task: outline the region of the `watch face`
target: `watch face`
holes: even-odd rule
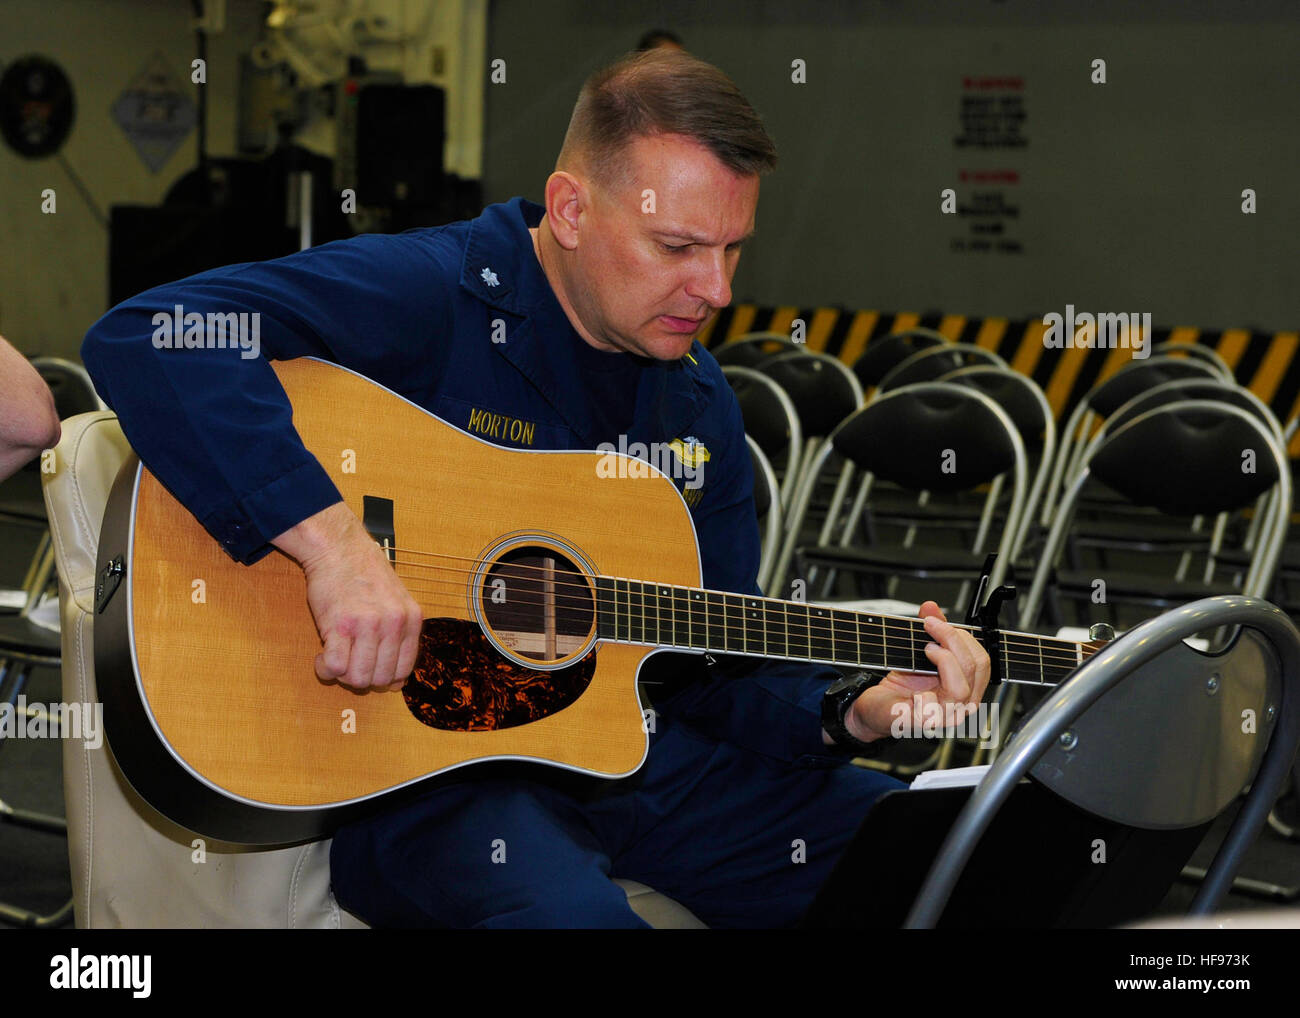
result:
[[[62,70],[50,60],[39,56],[27,56],[11,63],[0,78],[0,134],[12,149],[27,158],[39,158],[52,155],[60,149],[70,132],[74,117],[74,103],[71,85]]]

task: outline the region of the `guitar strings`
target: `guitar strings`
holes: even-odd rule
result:
[[[648,580],[641,580],[610,576],[601,576],[601,578],[639,583],[643,586],[667,586],[675,590],[686,592],[713,593],[732,597],[751,598],[756,596],[725,591],[712,591],[705,588],[690,588]],[[467,556],[460,556],[389,546],[389,550],[410,555],[419,555],[455,561],[475,563],[478,568],[484,565],[483,560]],[[566,570],[561,572],[551,581],[554,585],[575,588],[585,602],[591,589],[590,585],[580,580],[575,582],[558,578],[577,574]],[[471,574],[479,572],[481,568],[459,569],[435,564],[404,561],[395,565],[457,573]],[[896,620],[912,626],[920,621],[881,613],[846,612],[856,616],[877,616],[885,621]],[[500,566],[513,570],[545,573],[547,567],[508,562],[499,562]],[[1032,637],[1037,642],[1050,642],[1087,647],[1087,643],[1080,644],[1054,637]],[[769,603],[787,605],[800,603],[764,596],[755,598]],[[977,628],[964,623],[950,623],[972,632],[978,632]],[[813,605],[813,609],[844,612],[845,610]],[[1011,638],[1010,633],[1004,633],[1004,640]],[[543,577],[535,577],[539,582],[544,582]]]
[[[1080,647],[1087,649],[1086,644],[1076,644],[1054,638],[1037,637],[1025,638],[1003,633],[1002,642],[1009,652],[1011,647],[1033,648],[1017,656],[1019,661],[1030,661],[1036,658],[1042,667],[1047,665],[1047,655],[1053,655],[1053,664],[1059,663],[1063,666],[1068,663],[1070,667],[1077,667]],[[555,577],[554,567],[550,567],[551,579],[547,581],[545,577],[549,567],[506,562],[499,565],[518,572],[531,572],[542,575],[534,577],[538,582],[550,582],[553,587],[571,587],[580,593],[573,595],[555,595],[559,597],[576,597],[585,612],[591,602],[590,587],[583,580],[571,581]],[[406,555],[419,555],[430,558],[473,563],[475,568],[454,568],[436,564],[406,561],[400,564],[410,567],[438,570],[444,572],[459,572],[469,575],[481,572],[485,564],[482,560],[467,556],[458,556],[388,545],[387,549],[394,553],[401,552]],[[887,627],[907,632],[909,640],[914,639],[914,634],[922,624],[917,620],[885,615],[881,613],[882,635]],[[809,632],[810,638],[814,631],[831,633],[833,639],[835,622],[834,618],[814,620],[810,617]],[[641,584],[643,588],[641,596],[645,596],[644,585],[661,586],[655,581],[631,580]],[[763,597],[758,599],[768,603],[786,605],[790,602]],[[951,623],[974,634],[979,631],[974,627],[960,623]],[[736,624],[741,635],[748,633],[743,619]],[[732,592],[716,592],[722,595],[745,598],[753,595],[743,595]],[[725,618],[725,605],[722,626],[725,632],[729,632],[731,625]],[[597,593],[595,600],[598,605],[604,604],[605,595]],[[1075,649],[1057,648],[1050,644],[1066,644]],[[871,613],[846,613],[856,616],[871,617]],[[645,604],[643,600],[641,620],[645,621]],[[569,571],[563,570],[559,576],[575,575]],[[697,588],[675,588],[684,591],[692,591]],[[617,600],[611,609],[617,614]],[[706,621],[709,608],[705,605]],[[457,582],[444,580],[440,582]]]
[[[919,667],[918,655],[913,653],[908,662],[890,662],[890,654],[903,648],[882,649],[879,655],[870,654],[871,646],[866,647],[868,654],[862,654],[862,646],[856,646],[854,654],[830,652],[824,655],[791,653],[788,645],[784,652],[778,652],[770,642],[763,642],[762,655],[782,660],[803,661],[837,661],[842,664],[876,665],[903,671],[931,672],[931,668]],[[1049,678],[1062,678],[1081,664],[1074,656],[1063,662],[1040,661],[1036,654],[1025,655],[1010,653],[1004,660],[1007,666],[1021,665]],[[719,653],[747,653],[745,646],[701,647],[656,639],[640,639],[629,637],[597,637],[598,643],[607,644],[661,647],[666,649],[709,650]],[[1005,681],[1043,683],[1011,674],[1003,677]],[[557,634],[561,636],[579,638],[585,641],[590,634],[589,630],[581,634]]]
[[[889,667],[896,667],[888,661],[892,652],[905,652],[902,646],[873,648],[869,644],[865,650],[879,649],[880,655],[862,654],[862,644],[855,644],[855,654],[842,653],[836,653],[834,647],[828,655],[790,653],[788,642],[784,653],[778,653],[773,644],[779,641],[762,640],[764,653],[772,657],[791,660],[840,660],[846,663],[850,660],[860,663],[879,661]],[[1022,654],[1009,652],[1005,660],[1007,664],[1025,665],[1036,670],[1070,672],[1081,664],[1075,655],[1058,662],[1041,660],[1036,653]],[[628,637],[600,638],[601,642],[702,650],[710,648],[676,643],[670,640],[652,639],[639,639]],[[728,646],[711,648],[721,653],[734,653],[743,649],[729,644],[736,642],[737,631],[730,626],[725,634],[715,634],[716,626],[711,626],[709,635],[728,640]],[[557,635],[586,639],[590,632],[589,628],[583,634],[563,633]],[[920,656],[912,648],[909,661],[914,665]],[[915,670],[900,662],[897,667],[907,670]],[[655,627],[647,624],[646,631],[653,631]],[[450,603],[458,608],[464,607],[454,602]],[[745,640],[740,643],[758,642]],[[665,635],[657,631],[656,636]]]
[[[1054,655],[1057,660],[1078,663],[1078,647],[1087,645],[1050,637],[1025,637],[1004,633],[1001,642],[1006,645],[1033,649],[1029,656]],[[556,594],[556,601],[566,600],[573,603],[556,606],[558,610],[573,610],[590,611],[593,604],[616,613],[621,610],[615,597],[612,605],[610,596],[603,593],[592,595],[589,587],[583,583],[563,584],[581,590],[581,595]],[[853,617],[847,620],[839,620],[839,624],[860,625],[859,619],[879,618],[883,634],[891,631],[905,633],[909,639],[925,632],[921,620],[871,613],[843,612]],[[736,620],[734,627],[724,611],[721,618],[714,614],[716,607],[699,606],[706,622],[713,619],[724,627],[732,627],[743,633],[747,628],[744,619]],[[810,616],[807,623],[810,635],[835,633],[836,619]],[[544,605],[545,592],[534,591],[515,595],[515,603]],[[642,603],[641,619],[659,618],[671,625],[671,619],[665,619],[648,603]],[[421,580],[450,584],[461,590],[459,580],[424,575]],[[765,598],[759,598],[769,604],[786,606],[798,603]],[[962,622],[952,624],[977,636],[978,629]],[[693,620],[698,602],[687,601],[689,617]],[[444,572],[471,574],[476,570],[444,568]],[[752,595],[727,594],[732,597],[748,597]],[[646,607],[652,607],[652,613],[645,612]],[[819,608],[825,612],[833,609]]]
[[[406,561],[393,563],[410,567],[471,574],[479,572],[485,564],[481,558],[452,555],[390,545],[386,548],[395,553],[473,563],[476,568],[466,569],[456,569],[436,564]],[[599,575],[598,578],[633,582],[652,587],[663,586],[685,592],[713,593],[735,597],[750,598],[756,596],[726,591],[712,591],[705,588],[690,588],[658,581]],[[572,571],[551,567],[554,577],[550,582],[556,585],[575,588],[585,597],[591,586],[582,580],[574,581],[559,578],[565,576],[582,575]],[[549,567],[529,565],[521,562],[499,561],[495,565],[513,570],[544,574]],[[910,624],[919,621],[881,613],[866,613],[850,612],[855,615],[876,614],[884,620],[897,619]],[[798,603],[762,595],[758,600],[785,605]],[[1042,637],[1041,639],[1074,645],[1072,641],[1067,641],[1052,637]],[[950,623],[975,632],[977,628],[961,623]],[[826,610],[844,610],[814,605],[810,607]],[[545,578],[535,577],[541,582]]]
[[[836,611],[850,618],[835,619],[830,617],[809,615],[805,621],[811,632],[834,632],[836,625],[860,625],[862,620],[879,619],[883,630],[903,631],[909,634],[924,633],[922,620],[872,613],[860,613],[813,606],[807,610]],[[562,610],[589,612],[594,604],[612,611],[621,611],[616,598],[602,592],[593,594],[588,584],[567,584],[576,588],[581,594],[556,594],[557,609]],[[686,601],[688,617],[693,620],[697,617],[715,618],[723,624],[732,624],[726,614],[717,612],[718,607],[729,608],[736,606],[704,605],[697,601]],[[513,604],[545,604],[547,595],[543,590],[516,591],[511,598]],[[641,616],[662,619],[670,625],[671,621],[648,599],[642,606]],[[419,581],[449,584],[459,591],[464,589],[459,580],[428,575],[410,579]],[[1035,644],[1042,642],[1075,645],[1071,642],[1049,637],[1040,638],[1031,636],[1030,640]],[[768,604],[786,606],[799,606],[800,602],[787,602],[777,599],[759,598]],[[951,623],[974,634],[979,632],[978,628],[962,623]],[[735,624],[742,629],[745,625],[745,619],[738,619]],[[1004,642],[1016,638],[1004,633]],[[752,596],[727,593],[731,597],[750,597]],[[668,602],[664,607],[677,607],[676,602]],[[445,572],[471,572],[464,570],[450,569]],[[791,624],[787,613],[785,625]],[[805,624],[801,618],[795,625]],[[691,588],[676,588],[683,591]],[[1054,648],[1044,647],[1048,651]]]
[[[1063,651],[1050,647],[1036,648],[1037,639],[1031,640],[1004,635],[1002,640],[1008,662],[1033,665],[1075,668],[1080,664],[1077,651]],[[708,634],[721,630],[720,637],[731,643],[738,636],[744,642],[749,642],[749,631],[743,620],[734,620],[707,614],[702,607],[699,614],[692,610],[688,619],[675,624],[678,629],[687,621],[690,627],[703,626]],[[837,632],[833,625],[809,625],[807,635],[797,630],[791,632],[783,642],[788,646],[791,641],[814,638],[834,642],[847,642],[842,631]],[[665,626],[674,628],[673,620],[643,612],[640,617],[628,616],[628,622],[647,632],[652,629],[660,636]],[[915,661],[917,637],[933,642],[914,620],[903,620],[903,625],[882,626],[882,630],[904,631]],[[614,611],[607,597],[582,598],[580,608],[584,616],[591,614],[594,606]],[[545,596],[536,598],[516,593],[512,605],[545,606]],[[887,639],[881,637],[882,652],[887,656],[891,649],[902,653],[906,649],[899,643],[890,649]],[[443,597],[446,592],[423,588],[411,588],[413,591]],[[457,596],[445,598],[447,604],[461,609],[465,606]],[[457,592],[462,589],[458,581],[426,577],[424,579],[456,585]],[[854,641],[860,651],[863,634],[856,632]],[[573,612],[579,609],[571,606],[557,606],[557,610]],[[764,638],[764,646],[769,647],[777,641]],[[871,634],[865,634],[869,646],[876,638]],[[967,625],[954,623],[960,628],[975,632]],[[626,641],[656,644],[660,641],[647,640],[641,641]],[[1085,657],[1092,653],[1084,644]],[[1045,637],[1058,644],[1067,642]]]
[[[811,647],[813,638],[800,633],[792,633],[787,637],[776,637],[769,634],[752,634],[743,627],[715,622],[704,627],[698,619],[692,622],[691,628],[703,628],[706,642],[703,646],[677,640],[684,623],[679,622],[675,633],[666,633],[664,625],[656,625],[653,619],[632,619],[628,638],[614,637],[614,641],[663,646],[681,646],[693,649],[708,649],[715,640],[721,645],[714,648],[723,652],[736,650],[735,643],[744,646],[751,642],[760,645],[771,655],[797,658],[814,655],[802,655],[792,652],[792,647],[806,641]],[[1032,646],[1008,640],[1001,649],[1000,658],[1007,665],[1016,664],[1034,668],[1072,670],[1081,664],[1078,653],[1052,655],[1039,653]],[[865,650],[876,651],[886,662],[894,654],[905,654],[913,663],[922,656],[929,640],[923,645],[911,640],[893,645],[869,637],[865,640]],[[830,657],[837,657],[839,648],[854,649],[853,659],[858,660],[869,655],[862,654],[864,642],[858,635],[849,641],[842,632],[833,638],[829,636],[818,637],[821,643],[831,649]],[[457,599],[448,599],[444,604],[458,611],[464,611],[464,605]],[[647,635],[640,639],[632,638],[632,629]],[[588,622],[584,627],[584,637],[591,627]],[[1091,656],[1091,651],[1085,650],[1084,657]],[[502,623],[499,628],[507,628],[509,623]],[[780,654],[776,647],[784,647]]]

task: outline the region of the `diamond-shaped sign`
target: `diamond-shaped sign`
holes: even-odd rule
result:
[[[142,160],[151,171],[157,173],[193,129],[197,119],[197,108],[187,92],[172,74],[161,53],[155,53],[111,107],[112,117],[123,130]]]

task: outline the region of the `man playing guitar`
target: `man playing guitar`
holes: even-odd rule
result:
[[[708,588],[755,594],[759,540],[752,499],[753,478],[738,406],[715,361],[693,337],[728,302],[741,247],[754,232],[760,175],[775,166],[775,150],[754,110],[723,73],[683,52],[649,51],[595,73],[583,88],[541,207],[521,199],[488,207],[477,220],[390,236],[364,235],[269,262],[226,267],[147,292],[113,309],[89,331],[83,359],[143,461],[235,559],[248,564],[277,549],[301,564],[320,639],[317,676],[371,693],[400,689],[415,664],[422,613],[375,542],[293,430],[287,401],[267,360],[312,355],[338,362],[379,382],[461,429],[521,448],[590,449],[618,438],[707,449],[702,489],[689,500]],[[640,880],[675,898],[712,926],[784,926],[797,920],[875,799],[899,783],[847,760],[929,705],[973,711],[990,680],[989,656],[971,634],[948,624],[933,601],[921,606],[935,674],[897,673],[844,688],[824,725],[823,696],[836,672],[819,665],[659,655],[673,666],[642,769],[617,783],[498,762],[468,769],[414,801],[338,830],[331,851],[332,880],[340,903],[374,925],[644,927],[610,876]],[[149,341],[151,315],[178,306],[197,314],[258,312],[263,359],[219,349],[160,349]],[[653,520],[626,522],[653,543]]]

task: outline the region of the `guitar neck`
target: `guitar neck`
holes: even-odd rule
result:
[[[849,611],[821,605],[603,576],[597,577],[597,636],[604,641],[727,654],[803,661],[858,668],[874,667],[934,674],[935,670],[924,651],[931,640],[919,618]],[[995,640],[987,640],[982,629],[957,623],[998,658],[1003,681],[1050,687],[1060,683],[1100,647],[1100,643],[1083,643],[999,629]]]

